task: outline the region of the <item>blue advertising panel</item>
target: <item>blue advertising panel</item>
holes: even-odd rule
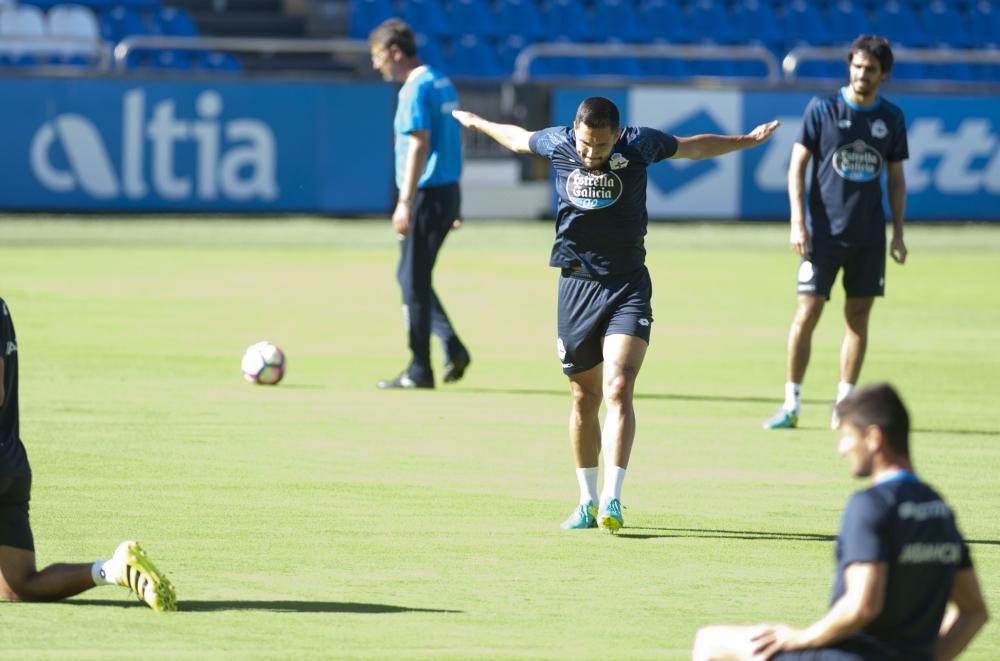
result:
[[[393,195],[391,165],[394,88],[384,85],[228,80],[173,82],[74,79],[0,78],[0,95],[7,101],[0,106],[0,172],[0,209],[186,211],[305,211],[335,213],[379,212],[389,209]]]
[[[791,149],[798,136],[804,109],[813,94],[794,91],[693,90],[677,88],[638,87],[616,91],[623,123],[651,126],[680,136],[701,133],[742,133],[774,118],[783,123],[769,142],[759,148],[728,155],[709,161],[670,161],[652,166],[649,171],[648,205],[651,218],[704,218],[771,219],[788,217],[787,170]],[[971,219],[1000,221],[1000,100],[993,96],[926,94],[887,94],[888,98],[901,107],[906,117],[910,158],[904,163],[907,185],[907,219],[960,220]],[[608,90],[575,88],[555,91],[553,122],[566,122],[562,117],[584,97]]]

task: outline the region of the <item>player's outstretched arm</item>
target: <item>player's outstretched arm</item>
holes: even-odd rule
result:
[[[950,661],[958,656],[978,633],[988,619],[988,612],[973,568],[960,570],[956,573],[950,597],[950,605],[954,607],[945,617],[934,651],[935,661]]]
[[[453,110],[452,114],[464,127],[478,131],[488,136],[506,148],[516,153],[524,154],[530,153],[529,140],[532,133],[518,126],[509,124],[500,124],[489,121],[474,113],[461,110]]]
[[[703,134],[690,137],[677,137],[678,143],[678,149],[672,158],[683,158],[697,160],[712,158],[735,151],[751,148],[761,144],[770,138],[779,125],[778,119],[758,126],[748,134],[737,136],[728,136],[709,134]]]

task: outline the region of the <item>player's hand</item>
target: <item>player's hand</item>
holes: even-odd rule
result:
[[[760,144],[768,140],[775,131],[780,125],[779,120],[772,120],[772,121],[755,127],[755,128],[745,136],[750,139],[756,144]]]
[[[900,264],[904,264],[908,255],[908,251],[902,238],[894,235],[891,241],[890,248],[890,254],[895,262]]]
[[[759,633],[752,638],[753,660],[765,661],[782,651],[792,651],[804,648],[798,642],[799,631],[786,625],[779,624],[766,627]]]
[[[475,122],[481,119],[481,117],[472,112],[461,110],[453,110],[451,114],[462,126],[473,130]]]
[[[793,222],[791,226],[790,237],[790,246],[791,250],[801,257],[808,257],[811,253],[812,248],[810,235],[804,223],[800,223]]]
[[[392,215],[392,223],[394,231],[401,237],[405,237],[408,235],[410,224],[411,210],[410,203],[406,201],[400,200],[397,204]]]
[[[459,216],[454,219],[451,225],[451,230],[460,230],[464,223],[464,220]]]

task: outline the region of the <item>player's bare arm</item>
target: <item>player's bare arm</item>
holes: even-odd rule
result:
[[[412,213],[412,201],[417,189],[417,185],[426,163],[430,150],[430,130],[417,130],[409,133],[410,140],[405,167],[404,180],[400,190],[396,206],[392,216],[392,222],[394,229],[399,235],[406,236],[409,231],[410,220]]]
[[[735,151],[756,147],[769,139],[780,124],[778,119],[755,127],[750,133],[739,136],[728,136],[709,134],[704,134],[688,137],[677,137],[678,143],[677,152],[670,158],[679,158],[699,160],[712,158]]]
[[[962,569],[956,573],[949,601],[949,611],[944,620],[934,651],[935,661],[950,661],[959,655],[985,624],[988,619],[988,613],[974,568]]]
[[[903,161],[888,161],[887,166],[887,185],[889,202],[892,215],[893,232],[889,251],[892,258],[899,264],[904,264],[908,253],[903,238],[903,229],[906,201],[906,188]]]
[[[885,563],[852,563],[844,571],[845,591],[824,617],[805,629],[797,629],[783,625],[769,627],[755,637],[756,646],[754,654],[766,659],[782,651],[793,651],[821,647],[840,640],[860,630],[880,614],[884,606],[888,573]]]
[[[803,144],[797,143],[793,146],[787,179],[790,205],[790,235],[789,239],[791,250],[803,258],[812,253],[811,238],[805,223],[805,182],[807,167],[812,155],[810,151]]]
[[[506,148],[516,153],[523,154],[531,153],[529,142],[532,132],[515,125],[491,122],[474,113],[461,110],[453,110],[452,114],[464,127],[478,131],[488,136]]]

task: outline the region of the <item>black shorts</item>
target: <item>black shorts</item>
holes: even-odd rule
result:
[[[10,546],[29,551],[34,551],[33,538],[29,522],[29,505],[31,486],[31,474],[23,476],[0,477],[0,545]]]
[[[878,297],[884,295],[884,282],[886,262],[886,248],[884,243],[869,245],[845,245],[839,242],[823,242],[814,244],[812,254],[800,261],[797,278],[797,292],[801,295],[822,296],[828,300],[838,271],[843,267],[843,277],[842,281],[847,297],[852,298]]]
[[[565,374],[570,375],[588,370],[603,362],[602,341],[606,335],[621,334],[638,337],[648,342],[653,319],[651,306],[652,288],[650,277],[645,266],[630,273],[598,279],[593,278],[584,273],[563,269],[558,288],[557,352]]]

